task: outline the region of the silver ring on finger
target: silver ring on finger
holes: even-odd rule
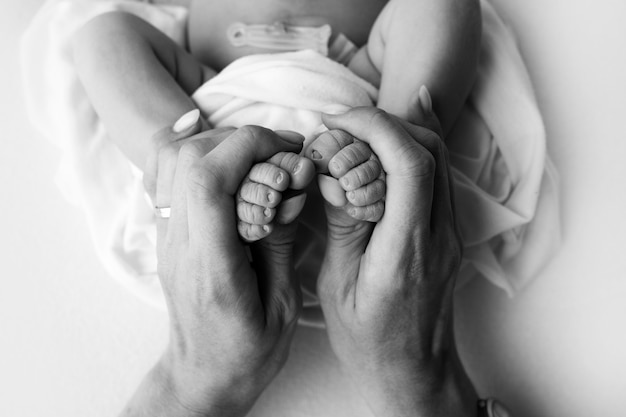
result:
[[[155,213],[157,217],[162,219],[166,219],[170,218],[171,211],[171,207],[163,207],[155,206],[154,209]]]

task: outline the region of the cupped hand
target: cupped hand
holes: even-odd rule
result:
[[[430,129],[405,122],[375,108],[356,108],[341,114],[322,116],[328,129],[340,129],[369,144],[379,159],[386,174],[387,187],[385,212],[378,224],[349,222],[340,210],[327,204],[328,230],[327,251],[318,283],[318,290],[332,347],[375,414],[381,416],[438,415],[445,416],[468,415],[475,407],[476,395],[458,358],[454,340],[452,314],[453,291],[461,257],[461,246],[455,222],[451,177],[446,149],[439,135],[438,124],[431,108],[427,90],[423,88],[415,98],[415,111],[421,120],[426,120]]]
[[[293,246],[293,225],[280,225],[269,238],[250,247],[252,264],[246,248],[237,234],[236,195],[241,182],[254,164],[263,161],[280,152],[300,152],[303,138],[292,135],[281,136],[267,129],[250,126],[234,130],[197,134],[180,145],[174,142],[163,147],[157,160],[155,200],[157,206],[171,207],[171,218],[157,220],[158,242],[158,271],[168,307],[171,325],[169,348],[161,361],[170,394],[183,409],[203,415],[243,416],[285,362],[300,310],[301,298],[299,287],[295,284],[291,250]]]

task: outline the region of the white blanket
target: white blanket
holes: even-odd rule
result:
[[[557,176],[546,154],[545,132],[528,76],[512,36],[488,3],[483,2],[483,46],[477,81],[460,120],[448,140],[456,185],[457,211],[465,248],[465,255],[460,277],[461,284],[480,274],[510,294],[523,287],[547,262],[558,246],[560,239]],[[56,181],[67,198],[84,209],[99,257],[111,275],[148,302],[164,308],[164,301],[156,272],[154,219],[151,205],[142,188],[141,174],[108,139],[77,78],[69,51],[69,37],[84,22],[97,14],[112,10],[125,10],[138,15],[153,24],[177,42],[183,44],[186,15],[185,8],[157,6],[133,1],[67,1],[51,0],[42,9],[23,38],[24,85],[29,113],[43,134],[62,149],[63,155]],[[309,141],[321,125],[319,111],[327,104],[370,105],[375,103],[377,91],[344,67],[312,51],[251,56],[237,61],[195,92],[193,99],[214,125],[260,124],[270,128],[301,131]],[[310,322],[319,312],[313,302],[305,316]]]

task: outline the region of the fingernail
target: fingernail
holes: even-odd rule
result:
[[[344,187],[345,188],[349,187],[350,183],[349,184],[349,179],[346,177],[342,177],[340,181],[341,181],[341,182]]]
[[[311,153],[311,158],[314,160],[318,160],[323,159],[323,156],[316,150],[312,150]]]
[[[276,175],[275,179],[275,183],[279,184],[283,181],[284,177],[283,173],[281,172],[280,172]]]
[[[292,222],[300,213],[305,203],[306,199],[306,194],[303,193],[290,198],[282,202],[275,218],[278,223],[283,224],[287,224]]]
[[[292,172],[294,174],[296,174],[302,169],[303,165],[300,161],[299,163],[297,163]]]
[[[267,195],[267,199],[270,203],[274,201],[274,195],[272,193],[268,193]]]
[[[305,139],[306,138],[302,135],[296,132],[288,130],[277,130],[274,132],[284,140],[290,143],[299,145],[303,143]]]
[[[263,225],[263,227],[262,227],[265,232],[269,232],[270,230],[270,229],[268,225]]]
[[[265,208],[264,211],[264,216],[268,218],[271,216],[272,212],[270,208]]]
[[[177,120],[172,129],[174,133],[180,133],[194,126],[198,121],[200,117],[200,109],[195,109],[186,113]]]
[[[348,106],[341,104],[336,103],[338,104],[330,104],[323,107],[322,108],[322,112],[326,114],[333,115],[338,115],[343,114],[352,109]]]
[[[418,97],[419,104],[422,110],[426,113],[431,113],[432,111],[432,100],[429,92],[426,86],[422,85],[419,90]]]

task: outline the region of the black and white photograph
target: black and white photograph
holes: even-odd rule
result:
[[[22,0],[7,2],[0,18],[2,70],[0,109],[4,149],[0,154],[2,195],[0,263],[5,284],[0,297],[0,416],[127,417],[625,417],[626,409],[626,3],[621,0],[531,0],[523,2],[488,0]]]

